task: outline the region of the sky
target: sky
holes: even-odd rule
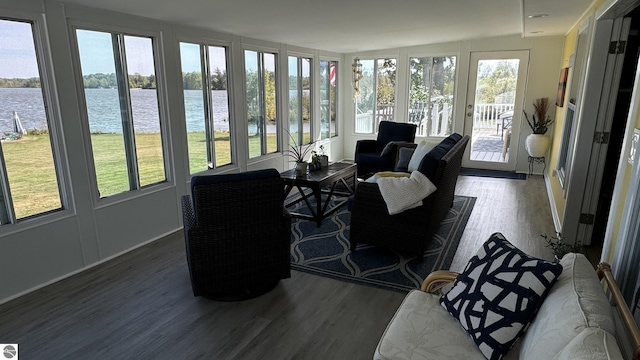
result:
[[[0,78],[30,78],[39,76],[31,23],[8,20],[0,20]],[[79,29],[76,32],[81,66],[83,75],[98,73],[110,74],[115,72],[111,33]],[[155,74],[153,63],[153,51],[151,38],[132,36],[127,35],[125,39],[125,45],[127,57],[127,66],[130,74],[138,73],[146,76]],[[182,67],[185,72],[201,71],[199,45],[187,43],[180,43]],[[225,47],[209,46],[209,54],[212,70],[226,68]],[[257,71],[257,52],[247,50],[245,54],[247,71]],[[265,64],[268,70],[273,71],[275,56],[271,54],[265,54]]]
[[[35,53],[35,49],[31,24],[22,22],[4,20],[0,20],[0,78],[25,78],[38,77],[39,75]]]

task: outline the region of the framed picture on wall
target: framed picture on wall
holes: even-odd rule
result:
[[[569,69],[570,68],[566,67],[562,69],[561,69],[560,73],[557,93],[556,104],[559,108],[564,106],[564,101],[567,83]]]

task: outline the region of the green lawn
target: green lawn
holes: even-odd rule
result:
[[[11,193],[17,218],[22,218],[61,207],[54,166],[47,133],[42,135],[27,135],[16,141],[7,141],[2,144],[10,186]],[[129,185],[123,139],[122,134],[92,134],[91,139],[99,191],[102,197],[130,190]],[[140,181],[142,186],[164,181],[165,175],[160,133],[149,134],[137,134],[135,139]],[[206,144],[204,132],[193,132],[188,134],[189,158],[191,173],[207,170]],[[216,147],[216,166],[222,166],[231,162],[229,133],[215,133]],[[256,137],[249,137],[250,154],[260,154],[260,139]],[[276,135],[267,135],[267,148],[269,152],[277,151]]]

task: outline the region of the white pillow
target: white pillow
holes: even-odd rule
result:
[[[438,145],[438,143],[426,142],[428,141],[424,140],[419,143],[414,151],[408,164],[407,170],[410,173],[418,169],[421,162],[425,155],[431,151],[432,149]]]

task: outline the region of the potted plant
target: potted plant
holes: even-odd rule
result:
[[[287,132],[292,141],[289,145],[289,155],[295,163],[296,175],[301,176],[305,175],[307,172],[307,168],[308,164],[305,160],[306,155],[308,154],[311,149],[311,144],[307,145],[306,147],[302,145],[298,145],[296,141],[292,135]]]
[[[524,116],[533,133],[526,137],[525,146],[527,151],[531,157],[544,157],[547,153],[550,141],[548,137],[545,135],[549,127],[554,121],[547,115],[550,105],[548,96],[544,98],[537,98],[533,104],[535,110],[531,121],[529,118],[527,113],[523,110]]]
[[[565,255],[570,252],[579,253],[582,251],[582,246],[576,243],[570,244],[564,242],[563,237],[561,233],[557,232],[556,236],[550,237],[545,234],[539,235],[544,238],[547,244],[544,246],[551,248],[555,256],[557,262]]]
[[[319,169],[328,167],[328,157],[324,152],[324,146],[320,145],[318,151],[313,150],[312,152],[311,150],[312,156],[312,163],[318,171]]]

